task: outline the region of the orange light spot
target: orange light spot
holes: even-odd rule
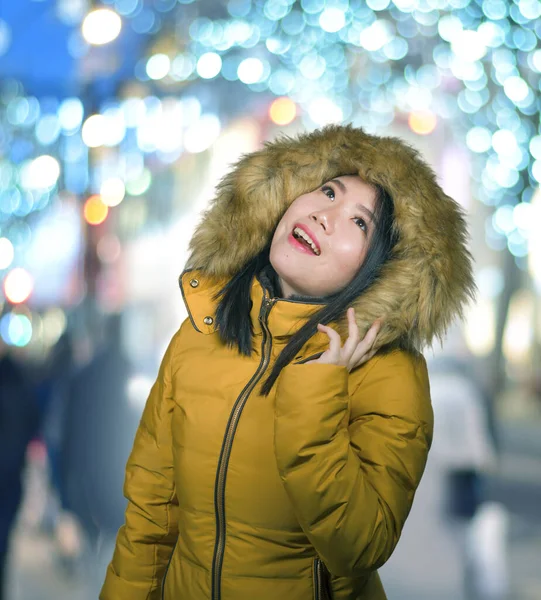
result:
[[[93,195],[87,199],[84,205],[84,216],[86,221],[91,225],[98,225],[104,222],[108,215],[109,210],[108,206],[103,203],[99,195]]]
[[[271,105],[269,111],[269,115],[272,121],[278,125],[286,125],[290,123],[295,119],[297,112],[296,104],[288,97],[281,97],[274,100]]]
[[[23,268],[15,268],[7,275],[4,281],[4,292],[7,299],[13,304],[19,304],[25,302],[32,293],[34,284],[32,276]]]
[[[412,131],[420,135],[427,135],[433,132],[437,124],[437,118],[435,114],[429,111],[417,111],[409,114],[408,123]]]

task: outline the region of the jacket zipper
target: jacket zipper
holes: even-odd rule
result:
[[[314,562],[314,575],[313,573],[314,581],[314,600],[322,600],[322,593],[321,570],[321,563],[319,558],[316,558]]]
[[[212,572],[212,600],[221,600],[221,575],[225,545],[225,487],[228,464],[235,432],[243,409],[249,396],[264,373],[270,360],[272,340],[267,324],[267,317],[276,299],[264,297],[259,316],[260,321],[263,327],[263,337],[260,363],[256,371],[236,400],[230,415],[223,442],[217,469],[215,489],[216,540],[215,545]]]
[[[331,586],[325,566],[319,557],[314,560],[314,600],[332,600],[332,595]]]

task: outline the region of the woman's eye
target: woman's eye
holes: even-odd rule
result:
[[[333,188],[332,188],[328,186],[323,186],[322,189],[323,193],[329,197],[329,198],[334,200],[335,198],[335,194]]]
[[[368,228],[366,222],[363,218],[358,217],[353,220],[359,225],[359,226],[362,230],[366,232]]]

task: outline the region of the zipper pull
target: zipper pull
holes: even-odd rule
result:
[[[260,316],[260,320],[266,322],[269,313],[276,300],[275,298],[269,298],[265,297],[263,300],[263,304],[262,309]]]

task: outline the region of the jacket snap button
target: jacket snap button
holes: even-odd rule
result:
[[[213,322],[213,318],[209,316],[206,316],[203,321],[207,325],[211,325]]]
[[[189,281],[191,282],[190,283],[191,287],[195,288],[196,287],[199,285],[199,281],[197,279],[193,279]]]

